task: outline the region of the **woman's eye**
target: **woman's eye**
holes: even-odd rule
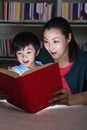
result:
[[[44,43],[49,43],[46,41],[44,41]]]
[[[30,54],[32,52],[27,52],[27,54]]]
[[[59,43],[59,41],[54,41],[54,43]]]

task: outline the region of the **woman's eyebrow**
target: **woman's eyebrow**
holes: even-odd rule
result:
[[[54,37],[56,38],[52,38],[52,40],[55,40],[59,38],[60,37]]]
[[[50,40],[54,40],[60,37],[55,37]],[[48,39],[44,37],[44,40],[48,40]]]

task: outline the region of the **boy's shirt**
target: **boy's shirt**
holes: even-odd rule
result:
[[[20,65],[14,66],[13,65],[12,69],[21,76],[23,73],[31,69],[21,64]],[[40,61],[35,61],[36,64],[40,66],[44,64]]]

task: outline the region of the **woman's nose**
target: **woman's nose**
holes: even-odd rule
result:
[[[51,45],[49,45],[49,50],[53,50],[55,48]]]

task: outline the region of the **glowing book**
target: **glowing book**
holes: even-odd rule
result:
[[[37,67],[28,71],[21,76],[20,77],[17,73],[10,71],[9,71],[5,69],[0,69],[0,88],[3,88],[9,95],[9,99],[7,101],[12,104],[26,111],[27,112],[31,113],[35,113],[51,105],[52,104],[47,101],[53,97],[52,93],[56,90],[62,88],[62,84],[61,79],[59,67],[57,63],[52,63],[41,66]]]

